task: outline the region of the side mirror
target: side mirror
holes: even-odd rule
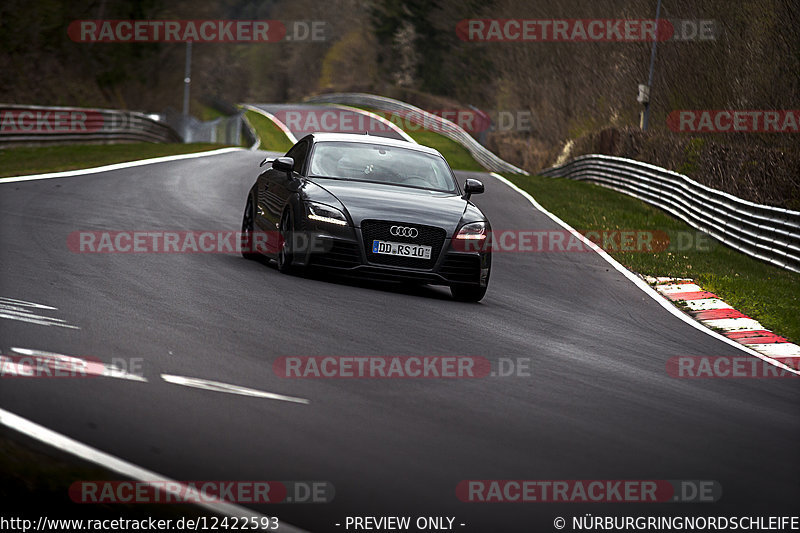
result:
[[[474,179],[466,179],[464,186],[464,194],[463,198],[466,200],[469,200],[472,194],[480,194],[484,192],[484,186],[482,182],[478,180]]]
[[[274,158],[265,158],[264,161],[263,159],[259,165],[261,167],[265,166],[267,164],[271,164],[274,160]]]
[[[277,157],[272,163],[272,168],[276,170],[286,172],[290,178],[294,167],[294,162],[293,158],[289,157]]]

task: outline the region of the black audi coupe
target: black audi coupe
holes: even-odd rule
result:
[[[242,224],[242,253],[246,259],[264,255],[275,260],[281,273],[308,268],[319,268],[361,278],[449,286],[454,299],[465,301],[480,301],[486,293],[491,267],[490,224],[486,216],[470,200],[470,195],[484,192],[483,183],[467,178],[462,192],[446,160],[434,149],[404,141],[366,135],[327,133],[314,133],[303,138],[282,157],[262,161],[263,170],[248,194]]]

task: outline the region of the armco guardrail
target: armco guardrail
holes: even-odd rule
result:
[[[167,112],[165,121],[176,131],[180,133],[186,143],[192,143],[199,142],[235,145],[240,145],[242,132],[244,130],[243,113],[238,113],[228,116],[218,117],[209,121],[202,121],[195,117],[172,112]]]
[[[98,143],[127,141],[134,142],[182,142],[180,137],[170,126],[137,112],[92,108],[58,107],[0,104],[0,146],[17,145],[35,145],[55,143]]]
[[[653,165],[624,158],[593,154],[578,157],[564,164],[547,169],[540,174],[549,177],[561,177],[592,182],[635,197],[661,208],[733,248],[754,257],[795,272],[800,272],[800,212],[753,203],[700,184],[686,176]]]
[[[519,173],[527,175],[527,172],[503,160],[484,147],[467,132],[454,123],[410,104],[390,98],[364,93],[333,93],[308,98],[304,101],[311,103],[332,103],[370,107],[381,111],[401,113],[403,117],[421,125],[435,124],[435,131],[464,146],[477,161],[488,170],[494,171]],[[419,117],[418,121],[411,117]]]

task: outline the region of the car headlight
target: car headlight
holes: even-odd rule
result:
[[[307,218],[311,220],[344,226],[348,225],[347,219],[341,211],[335,208],[322,204],[314,202],[309,202],[306,204],[307,210]]]
[[[484,241],[487,237],[487,226],[485,222],[475,222],[473,223],[465,224],[459,231],[455,238],[461,240],[469,240]]]

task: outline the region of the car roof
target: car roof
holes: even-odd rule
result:
[[[440,152],[433,148],[403,140],[395,139],[373,135],[341,133],[317,132],[306,135],[306,138],[311,137],[313,142],[326,142],[330,141],[349,142],[357,142],[367,144],[375,144],[399,147],[441,156]]]

